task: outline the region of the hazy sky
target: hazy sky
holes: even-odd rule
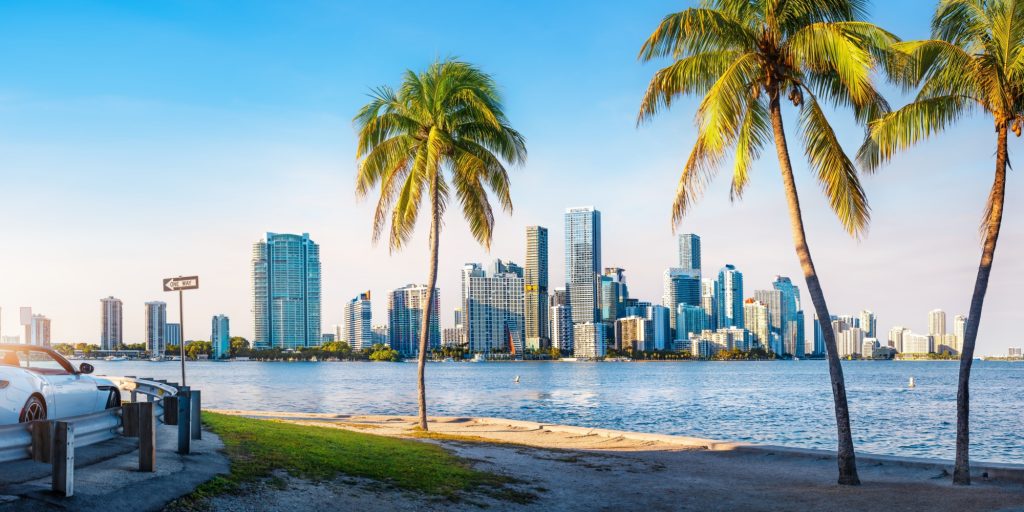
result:
[[[356,202],[353,116],[373,85],[396,84],[406,68],[421,69],[437,57],[458,56],[492,73],[503,87],[509,119],[528,138],[529,162],[512,174],[515,214],[499,217],[490,254],[473,242],[457,208],[449,208],[441,245],[440,276],[443,324],[448,325],[459,294],[458,273],[462,263],[500,258],[524,261],[525,225],[538,224],[549,227],[552,288],[564,280],[563,213],[567,206],[593,205],[603,212],[603,265],[625,267],[632,294],[646,300],[660,301],[662,271],[677,260],[668,213],[680,168],[694,140],[694,100],[681,102],[651,125],[636,129],[634,120],[641,95],[656,66],[638,64],[635,53],[663,15],[691,4],[677,1],[467,2],[8,2],[0,6],[0,186],[0,230],[6,243],[0,253],[0,300],[4,334],[18,334],[17,306],[29,306],[53,319],[53,340],[99,342],[99,298],[112,295],[124,300],[126,342],[143,340],[143,302],[168,300],[170,320],[177,321],[176,297],[160,290],[162,276],[199,274],[203,288],[186,295],[186,338],[208,339],[212,314],[229,314],[232,334],[251,337],[250,246],[267,232],[309,232],[322,249],[324,332],[341,320],[342,303],[364,289],[373,290],[375,323],[384,323],[385,290],[426,278],[426,222],[410,247],[398,255],[370,244],[372,202]],[[833,314],[854,314],[865,307],[876,311],[882,338],[893,324],[925,332],[927,310],[942,307],[951,316],[967,310],[981,248],[977,228],[993,172],[994,133],[988,120],[980,116],[900,157],[893,165],[863,180],[874,210],[870,233],[858,243],[843,232],[802,161],[802,146],[790,139],[812,249]],[[724,172],[680,229],[702,235],[706,274],[732,262],[745,274],[746,295],[769,286],[775,274],[790,275],[805,290],[793,248],[775,159],[769,151],[757,166],[743,203],[730,204]],[[1003,230],[981,328],[978,352],[991,355],[1022,344],[1020,295],[1024,279],[1024,188],[1011,171]],[[906,39],[926,36],[932,3],[905,0],[877,3],[873,20]],[[855,150],[862,134],[845,111],[831,115],[847,148]],[[888,88],[894,105],[905,100]]]

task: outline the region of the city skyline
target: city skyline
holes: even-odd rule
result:
[[[381,48],[380,65],[360,58],[342,64],[302,50],[309,46],[344,55],[366,32],[330,10],[300,17],[271,6],[256,7],[242,33],[220,34],[217,22],[234,14],[228,6],[207,6],[201,23],[166,24],[150,19],[142,8],[99,6],[40,17],[33,6],[8,6],[3,20],[14,49],[0,68],[9,122],[0,139],[8,155],[4,183],[19,192],[7,200],[7,233],[20,247],[0,255],[0,304],[4,337],[21,334],[16,314],[19,306],[32,306],[52,320],[52,340],[100,342],[95,301],[110,294],[125,302],[124,341],[142,342],[142,303],[166,300],[168,320],[178,321],[177,303],[158,288],[161,277],[186,274],[203,275],[204,287],[186,297],[186,339],[204,339],[210,315],[221,312],[236,320],[232,332],[252,340],[246,268],[247,246],[264,231],[309,232],[324,246],[323,327],[341,322],[344,301],[370,287],[377,293],[425,278],[425,228],[398,254],[369,244],[369,221],[373,205],[352,200],[354,169],[351,119],[369,85],[392,82],[400,75],[393,62],[414,68],[457,50],[501,79],[511,117],[527,137],[531,157],[525,168],[511,174],[515,215],[497,215],[495,240],[489,253],[473,242],[458,215],[448,215],[441,247],[441,317],[446,325],[458,296],[458,268],[467,261],[523,260],[522,229],[529,224],[551,228],[549,253],[557,264],[563,251],[558,220],[566,205],[593,204],[603,212],[603,265],[626,268],[632,294],[653,301],[662,294],[662,270],[679,262],[667,216],[680,165],[694,134],[688,113],[695,101],[687,98],[653,129],[634,127],[637,102],[653,68],[635,63],[637,44],[675,3],[665,1],[640,6],[600,5],[582,14],[566,6],[522,5],[502,11],[488,30],[538,29],[528,42],[541,48],[554,39],[573,39],[578,58],[568,59],[511,48],[482,36],[481,29],[424,39],[411,51],[405,34]],[[989,182],[977,176],[990,167],[990,131],[981,119],[971,119],[951,133],[910,151],[882,172],[863,180],[875,218],[868,235],[858,242],[846,236],[826,210],[802,161],[795,165],[819,270],[830,308],[839,311],[875,310],[881,334],[896,324],[927,333],[922,314],[938,306],[949,312],[966,312],[977,263],[977,226]],[[778,273],[803,286],[778,189],[777,166],[765,158],[750,171],[755,184],[740,203],[727,204],[728,182],[718,179],[679,231],[701,233],[707,273],[728,261],[739,266],[747,282],[761,289]],[[978,354],[999,354],[1021,343],[1015,297],[1024,284],[1024,232],[1007,228],[1002,237],[978,341]],[[278,24],[298,29],[305,37],[278,48],[259,46],[252,57],[232,54],[231,66],[194,48],[229,45],[235,37],[251,37]],[[873,19],[909,39],[927,34],[927,20],[905,16],[919,5],[905,0],[875,10]],[[600,69],[598,85],[576,97],[561,87],[584,69]],[[198,184],[194,201],[183,201],[175,194],[153,194],[167,177]],[[164,57],[153,62],[120,53],[125,33],[135,34],[136,49]],[[834,118],[842,140],[855,144],[861,133],[845,115]],[[59,44],[35,45],[50,23],[63,23]],[[1021,221],[1023,209],[1011,201],[1006,206],[1006,226]],[[103,33],[83,37],[83,29],[108,12]],[[553,264],[548,278],[552,289],[565,281],[561,265]],[[596,34],[590,27],[618,21],[622,33]],[[1024,191],[1019,179],[1008,182],[1009,197]],[[922,171],[932,180],[926,195],[919,187]],[[383,300],[374,302],[374,318],[384,318]],[[110,61],[96,62],[89,51],[113,55]],[[892,104],[901,104],[899,93],[886,91]],[[145,71],[125,76],[123,69],[140,67]],[[265,69],[279,69],[269,81]]]

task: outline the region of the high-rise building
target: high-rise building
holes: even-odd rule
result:
[[[780,292],[780,302],[781,308],[779,318],[779,329],[778,334],[781,339],[782,348],[780,353],[789,354],[795,357],[803,357],[806,351],[805,340],[804,314],[802,310],[799,287],[792,283],[789,277],[777,275],[772,288]]]
[[[703,308],[694,305],[684,304],[678,304],[677,309],[675,331],[674,350],[678,351],[691,350],[690,341],[691,334],[698,334],[706,328],[706,316]]]
[[[377,325],[373,327],[373,335],[374,345],[383,345],[388,346],[390,343],[390,338],[387,325]]]
[[[114,350],[119,346],[123,344],[123,309],[122,301],[111,296],[106,298],[101,299],[101,329],[100,348],[103,350]]]
[[[712,330],[716,328],[718,320],[717,313],[717,309],[716,280],[708,278],[702,280],[702,284],[701,307],[705,313],[704,328]]]
[[[931,335],[926,335],[916,334],[908,331],[903,334],[903,345],[904,349],[903,353],[910,354],[926,354],[934,352],[934,337]]]
[[[954,348],[957,354],[962,354],[964,341],[966,332],[967,317],[961,314],[959,314],[954,317],[953,324],[953,334],[955,338]]]
[[[463,300],[465,315],[465,332],[470,353],[513,352],[521,357],[524,349],[524,291],[523,278],[513,272],[502,272],[499,266],[491,266],[499,273],[488,275],[479,264],[471,263],[463,267],[465,296]]]
[[[742,273],[738,271],[734,265],[727,264],[720,270],[716,284],[718,328],[731,327],[744,327],[743,322],[743,278]]]
[[[822,356],[826,355],[826,350],[824,338],[824,333],[820,323],[816,315],[815,314],[813,322],[814,326],[813,350],[812,354],[816,356]],[[839,320],[839,317],[835,315],[831,315],[831,322]]]
[[[182,342],[182,338],[183,334],[179,323],[166,323],[165,326],[165,337],[164,337],[166,345],[180,346]]]
[[[604,273],[600,279],[600,313],[601,321],[609,325],[614,324],[615,320],[625,315],[625,305],[628,298],[628,288],[623,268],[609,267],[604,269]]]
[[[614,345],[616,350],[624,351],[628,351],[632,350],[641,352],[653,349],[652,330],[651,321],[641,316],[629,316],[615,320],[615,340]]]
[[[605,329],[603,324],[592,322],[574,323],[574,356],[578,358],[584,358],[591,359],[604,357],[606,353]]]
[[[782,342],[787,311],[783,298],[783,291],[776,289],[769,290],[754,290],[754,300],[764,306],[766,312],[768,331],[763,338],[758,339],[765,349],[780,355],[788,352]],[[755,329],[748,327],[751,331],[757,333]]]
[[[936,309],[929,312],[928,315],[929,335],[934,336],[942,336],[946,334],[946,315],[944,311],[940,309]]]
[[[166,303],[161,301],[145,302],[145,339],[147,350],[151,356],[162,357],[166,350]]]
[[[898,352],[904,352],[904,334],[911,331],[902,326],[895,326],[890,329],[888,337],[888,345]]]
[[[550,326],[549,330],[551,338],[552,347],[566,353],[573,353],[573,327],[571,311],[566,292],[564,288],[555,288],[550,298],[549,319]]]
[[[540,349],[547,348],[550,344],[548,313],[548,229],[540,226],[527,226],[527,245],[525,271],[523,276],[525,296],[524,300],[525,310],[525,342],[527,347],[533,349]]]
[[[769,318],[769,308],[762,302],[754,298],[747,298],[744,303],[744,322],[747,329],[752,333],[753,341],[763,348],[775,350],[770,344],[772,338],[770,334],[771,328]]]
[[[688,271],[699,279],[701,274],[701,244],[700,237],[695,234],[680,234],[678,238],[679,244],[679,267]]]
[[[390,340],[390,347],[400,353],[405,357],[418,357],[420,336],[424,310],[427,306],[428,286],[410,284],[388,292],[388,336]],[[435,349],[440,347],[439,307],[440,303],[439,290],[435,287],[433,295],[433,305],[430,309],[430,315],[428,325],[428,349]]]
[[[348,342],[344,335],[344,326],[341,324],[334,324],[331,329],[334,334],[334,340],[341,342]]]
[[[211,342],[214,359],[223,359],[230,357],[230,333],[229,318],[225,315],[219,314],[212,317],[211,328]]]
[[[520,278],[524,278],[524,268],[515,263],[510,261],[506,261],[499,258],[494,260],[487,271],[489,275],[506,274],[512,274]]]
[[[676,312],[680,304],[685,304],[697,306],[701,305],[701,281],[699,270],[677,267],[670,267],[663,273],[663,290],[662,305],[669,309],[671,330],[674,330],[676,322]]]
[[[255,325],[254,347],[259,348],[273,348],[293,349],[319,345],[321,332],[321,265],[319,255],[319,246],[305,232],[301,235],[267,233],[266,238],[253,245],[252,265],[253,310]]]
[[[858,327],[847,327],[845,323],[841,320],[837,320],[833,322],[833,328],[835,333],[838,353],[839,357],[859,357],[862,351],[865,337],[862,329]]]
[[[565,256],[566,286],[573,323],[597,323],[601,320],[599,308],[599,283],[601,264],[601,221],[600,212],[591,207],[567,208],[565,215]]]
[[[372,324],[371,292],[367,291],[359,294],[345,304],[343,309],[344,319],[344,338],[353,350],[359,351],[371,348],[374,343]]]
[[[46,316],[39,314],[32,314],[26,329],[26,344],[47,347],[51,346],[51,320]]]
[[[871,338],[876,338],[877,332],[877,319],[875,314],[871,311],[866,309],[861,311],[859,317],[860,323],[860,327],[864,332],[866,337]]]
[[[672,330],[671,317],[670,312],[667,307],[660,305],[653,305],[650,309],[651,315],[653,342],[653,349],[661,351],[672,349]]]

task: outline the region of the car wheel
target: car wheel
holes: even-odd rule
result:
[[[106,409],[110,409],[119,407],[122,405],[121,401],[121,397],[119,391],[115,389],[111,390],[106,403]]]
[[[47,415],[45,403],[37,396],[31,396],[26,403],[21,413],[19,420],[22,423],[47,419]]]

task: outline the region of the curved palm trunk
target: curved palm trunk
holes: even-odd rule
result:
[[[428,430],[426,406],[425,381],[425,367],[426,355],[429,347],[430,329],[430,319],[433,311],[435,299],[435,289],[437,277],[440,221],[439,216],[437,186],[431,186],[431,222],[429,243],[430,247],[430,265],[426,296],[426,306],[423,310],[420,333],[417,374],[418,384],[418,403],[419,427],[424,431]]]
[[[783,125],[778,89],[771,91],[770,112],[776,147],[788,205],[792,231],[796,250],[806,282],[824,337],[833,393],[838,434],[838,453],[839,484],[852,485],[860,485],[857,472],[843,372],[837,351],[836,341],[824,295],[816,273],[807,242],[796,188]]]
[[[961,354],[957,400],[957,427],[955,465],[953,476],[953,484],[970,485],[969,448],[969,381],[976,340],[993,260],[1001,225],[1005,192],[1006,169],[1008,157],[1006,123],[1000,123],[998,130],[998,140],[995,179],[990,193],[991,205],[983,250],[971,302]]]

